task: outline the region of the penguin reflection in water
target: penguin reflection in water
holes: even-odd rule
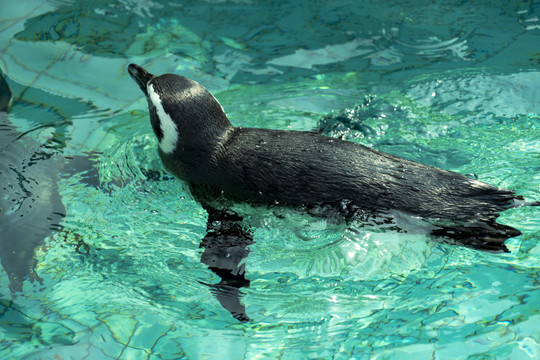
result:
[[[247,246],[253,242],[252,234],[240,226],[241,216],[228,209],[232,202],[301,207],[306,209],[335,208],[348,220],[360,213],[378,214],[390,220],[395,212],[423,218],[431,234],[452,239],[460,244],[489,251],[508,251],[504,243],[506,239],[521,235],[520,231],[495,221],[502,210],[527,204],[510,190],[498,188],[462,175],[400,158],[362,145],[309,132],[233,127],[219,103],[203,86],[180,75],[168,74],[154,76],[138,65],[132,64],[127,69],[147,98],[151,124],[159,143],[158,151],[165,169],[189,185],[192,194],[208,212],[208,233],[200,245],[205,248],[201,261],[223,279],[220,283],[212,286],[219,302],[240,321],[249,320],[239,300],[239,288],[248,286],[241,260],[248,255]]]

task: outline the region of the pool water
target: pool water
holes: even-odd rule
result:
[[[250,284],[239,291],[250,321],[238,322],[220,303],[210,285],[221,281],[201,260],[207,215],[182,184],[162,170],[143,95],[125,70],[132,61],[155,73],[176,72],[200,82],[216,96],[235,126],[317,131],[373,147],[409,159],[472,176],[490,184],[510,189],[532,201],[540,201],[540,3],[536,1],[378,1],[307,1],[281,2],[246,0],[220,1],[26,1],[0,3],[0,69],[12,94],[9,112],[1,120],[0,181],[2,185],[2,234],[19,234],[18,250],[28,249],[21,261],[7,255],[6,238],[0,240],[0,359],[399,359],[538,359],[540,355],[540,207],[523,207],[503,212],[498,221],[519,229],[524,235],[505,242],[511,253],[492,254],[442,242],[423,233],[403,233],[390,228],[366,227],[357,221],[347,225],[291,209],[247,207],[250,216],[244,220],[254,237],[247,257],[242,260]]]

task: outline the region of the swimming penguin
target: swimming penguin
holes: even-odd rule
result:
[[[0,70],[0,263],[9,278],[9,288],[13,296],[23,291],[23,283],[27,280],[41,280],[35,270],[37,264],[36,250],[44,245],[47,237],[63,229],[61,223],[65,215],[66,210],[61,197],[58,184],[62,175],[69,175],[89,169],[93,164],[87,156],[77,156],[63,157],[60,153],[51,151],[51,143],[41,142],[30,136],[30,132],[19,132],[12,124],[8,115],[12,94],[4,75]]]
[[[11,92],[0,71],[0,190],[2,195],[0,199],[0,263],[7,274],[10,282],[9,287],[12,293],[21,292],[24,280],[28,279],[32,280],[39,279],[35,271],[35,250],[44,244],[44,239],[51,234],[53,230],[58,230],[60,222],[65,212],[57,186],[58,176],[52,163],[56,161],[45,157],[40,143],[33,139],[25,136],[12,127],[8,118],[8,107],[11,96]]]
[[[243,218],[229,209],[232,202],[245,201],[253,204],[286,205],[304,208],[333,207],[347,216],[368,213],[385,215],[385,221],[396,211],[424,218],[432,226],[427,228],[434,235],[452,238],[467,246],[493,251],[508,251],[504,244],[504,240],[521,234],[518,230],[494,222],[501,211],[512,207],[537,204],[527,204],[510,190],[501,189],[469,178],[462,175],[410,161],[357,144],[308,132],[233,127],[220,104],[206,89],[196,82],[181,76],[170,74],[154,76],[136,64],[130,64],[127,70],[147,97],[152,128],[159,142],[158,153],[166,169],[188,184],[193,195],[208,212],[207,235],[201,240],[201,247],[205,249],[200,260],[223,280],[215,285],[207,284],[221,304],[238,320],[246,322],[249,318],[240,300],[240,288],[250,286],[245,276],[245,259],[253,242],[253,232],[239,224]]]
[[[463,244],[487,250],[508,251],[504,244],[505,239],[521,235],[519,230],[494,222],[500,212],[509,208],[525,205],[523,198],[512,191],[496,187],[459,174],[407,160],[358,144],[309,132],[233,127],[229,121],[221,105],[203,86],[185,77],[173,74],[154,76],[138,65],[130,64],[128,68],[129,73],[147,97],[151,124],[159,143],[158,152],[166,169],[180,179],[187,182],[195,196],[204,205],[212,202],[212,197],[254,203],[299,206],[313,206],[325,204],[350,207],[372,212],[387,212],[395,210],[426,219],[433,227],[432,234],[452,237]]]

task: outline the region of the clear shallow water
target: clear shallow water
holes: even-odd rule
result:
[[[35,1],[0,6],[0,65],[13,94],[8,121],[15,130],[40,143],[47,144],[46,153],[59,157],[84,157],[91,166],[69,169],[69,165],[59,168],[58,191],[66,210],[62,232],[50,234],[36,251],[36,272],[43,283],[24,281],[22,294],[12,297],[6,272],[0,272],[0,358],[14,359],[201,358],[272,358],[399,359],[411,357],[444,359],[493,357],[517,359],[540,357],[539,313],[540,217],[538,208],[521,208],[504,212],[499,221],[519,228],[524,234],[507,242],[511,254],[491,254],[441,243],[422,235],[403,234],[391,230],[351,228],[287,210],[253,209],[251,224],[255,240],[245,264],[251,287],[242,289],[242,300],[252,321],[244,325],[231,317],[201,282],[214,284],[220,281],[201,261],[200,242],[205,233],[206,213],[177,182],[161,170],[144,100],[125,69],[133,61],[156,73],[177,72],[197,80],[215,93],[234,125],[311,131],[323,125],[328,114],[341,115],[343,124],[330,124],[329,132],[410,159],[475,176],[488,183],[509,188],[531,200],[539,200],[540,79],[538,47],[540,40],[539,4],[532,2],[480,2],[459,4],[338,2],[253,3],[248,1],[171,3]]]

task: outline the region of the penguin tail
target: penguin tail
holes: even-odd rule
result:
[[[540,201],[536,201],[530,202],[526,201],[522,196],[517,196],[517,197],[513,199],[513,204],[509,207],[512,208],[517,208],[525,206],[540,206]]]
[[[494,218],[487,220],[482,220],[461,224],[437,226],[432,232],[433,235],[448,238],[456,242],[469,247],[490,252],[510,252],[503,242],[512,237],[516,237],[521,235],[520,231],[509,226],[497,223]]]

